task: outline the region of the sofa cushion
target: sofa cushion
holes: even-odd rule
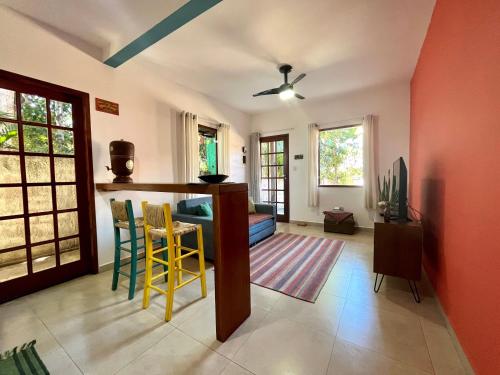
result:
[[[198,206],[197,215],[200,216],[213,216],[213,212],[211,207],[209,203],[205,202],[206,203],[203,203]]]

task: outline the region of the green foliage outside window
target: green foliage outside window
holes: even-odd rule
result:
[[[207,136],[203,134],[199,133],[199,161],[200,175],[210,175],[217,174],[217,157],[216,138],[212,136]]]
[[[48,142],[48,129],[44,127],[36,126],[32,126],[24,125],[23,128],[24,143],[24,147],[25,151],[30,152],[44,153],[48,153],[49,149]]]
[[[63,102],[55,101],[51,101],[50,104],[51,117],[51,121],[52,125],[55,125],[65,127],[72,127],[73,123],[72,114],[72,104]]]
[[[17,124],[13,124],[4,122],[0,122],[0,149],[9,150],[18,150],[18,137]],[[0,113],[0,117],[5,117],[1,111]]]
[[[46,99],[35,95],[21,94],[21,106],[22,120],[34,122],[44,123],[48,122],[47,121]]]
[[[354,126],[350,127],[332,129],[320,131],[319,142],[319,171],[320,185],[350,185],[363,186],[363,165],[362,142],[362,126]]]
[[[46,99],[35,95],[21,94],[21,115],[23,120],[45,124],[47,123],[47,116]],[[48,140],[48,128],[34,125],[23,125],[24,150],[28,152],[48,153],[49,149]],[[12,151],[19,150],[19,133],[18,125],[14,123],[4,122],[0,122],[0,149]],[[52,124],[64,127],[73,127],[72,114],[72,107],[71,103],[67,103],[55,101],[51,101],[50,105]],[[53,130],[53,149],[56,154],[63,154],[70,155],[74,154],[73,132],[64,130]],[[0,111],[0,117],[7,118],[16,118],[11,113]],[[14,102],[9,106],[13,106]]]

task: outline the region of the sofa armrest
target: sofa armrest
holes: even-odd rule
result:
[[[265,204],[255,204],[255,208],[257,213],[262,213],[272,215],[276,220],[277,214],[277,210],[275,205]]]

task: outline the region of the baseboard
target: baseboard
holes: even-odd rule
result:
[[[113,261],[100,265],[99,266],[99,273],[111,270],[113,270],[114,266],[114,261]],[[121,258],[121,265],[123,265],[128,262],[130,262],[131,257],[130,256],[126,256],[126,257]]]
[[[423,275],[425,276],[426,282],[432,291],[434,295],[436,301],[441,314],[444,317],[445,323],[453,343],[463,367],[466,374],[470,375],[474,375],[475,373],[470,363],[468,358],[465,353],[451,324],[442,306],[438,296],[434,289],[433,285],[428,278],[426,273],[423,268]]]
[[[111,270],[113,269],[113,262],[111,262],[99,266],[99,273]]]
[[[307,225],[308,226],[323,227],[323,223],[314,222],[302,221],[294,220],[290,220],[289,223],[301,226],[301,225],[303,226]]]
[[[355,228],[359,231],[373,234],[374,232],[374,228],[369,227],[365,227],[357,226]]]
[[[323,228],[324,224],[319,222],[301,221],[294,220],[290,220],[289,223],[301,226],[299,225],[304,225],[316,227]],[[356,230],[359,231],[372,233],[374,232],[374,228],[358,226],[355,226]]]
[[[468,358],[465,353],[452,326],[449,321],[447,316],[436,294],[435,293],[437,303],[441,313],[444,317],[447,328],[450,333],[452,340],[454,346],[457,351],[459,358],[467,375],[474,375],[475,371],[470,363]]]

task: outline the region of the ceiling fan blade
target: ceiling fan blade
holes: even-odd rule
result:
[[[279,88],[275,88],[267,90],[257,93],[258,94],[253,94],[254,97],[258,96],[267,95],[279,94]]]
[[[297,93],[295,93],[295,97],[299,99],[305,99],[305,97]]]
[[[304,78],[306,75],[307,74],[303,73],[301,74],[295,78],[291,84],[292,86]]]

